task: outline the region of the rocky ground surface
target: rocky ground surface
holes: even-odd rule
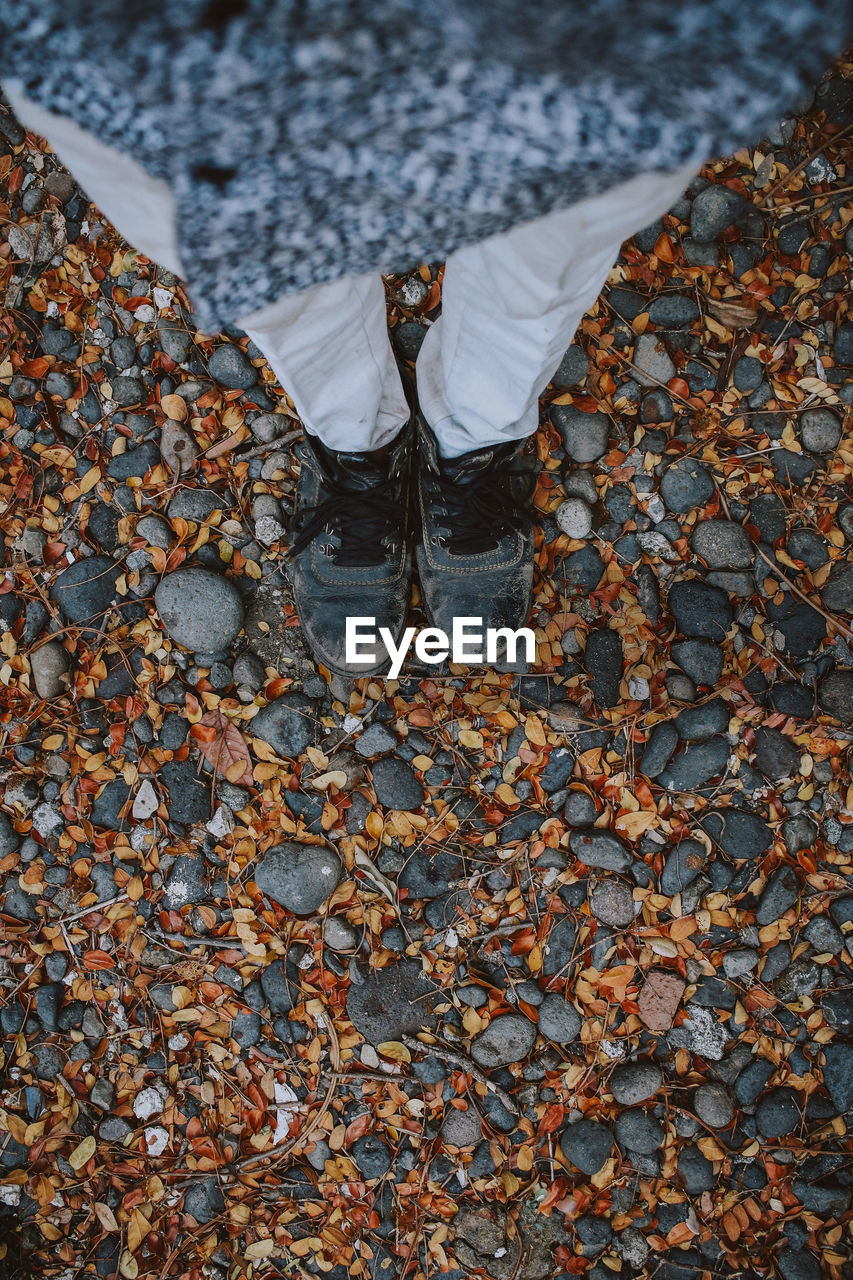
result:
[[[313,666],[290,602],[285,551],[299,424],[258,351],[236,330],[210,339],[196,332],[179,282],[120,242],[44,146],[0,109],[0,468],[4,565],[0,601],[2,1110],[0,1198],[9,1241],[38,1277],[449,1277],[779,1277],[790,1280],[851,1276],[853,1049],[853,780],[853,493],[853,362],[850,66],[760,147],[708,168],[669,214],[630,242],[544,398],[539,449],[535,675],[408,669],[400,680],[344,686]],[[441,271],[427,266],[387,282],[394,343],[410,363],[440,304]]]

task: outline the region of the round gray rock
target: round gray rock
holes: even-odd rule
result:
[[[341,879],[342,865],[335,851],[322,845],[311,845],[294,842],[285,842],[275,846],[265,854],[255,869],[255,879],[259,889],[269,897],[296,915],[307,915],[316,912],[329,898]]]
[[[694,1109],[702,1121],[712,1129],[726,1129],[732,1120],[734,1115],[734,1103],[723,1085],[717,1082],[708,1082],[699,1087],[694,1096]]]
[[[616,1140],[621,1148],[641,1154],[649,1155],[660,1148],[664,1141],[665,1133],[664,1127],[652,1113],[639,1108],[622,1111],[615,1121]]]
[[[357,1031],[373,1046],[392,1040],[399,1040],[405,1035],[414,1036],[418,1031],[432,1027],[435,1022],[434,1006],[442,996],[440,989],[425,974],[419,963],[405,959],[379,969],[370,971],[360,981],[352,980],[347,992],[346,1005],[347,1014]]]
[[[714,485],[707,471],[702,464],[690,456],[678,460],[666,469],[661,480],[660,491],[663,502],[670,511],[677,514],[684,514],[697,507],[703,506],[713,495]]]
[[[841,421],[835,413],[824,407],[806,411],[800,418],[800,428],[803,445],[807,450],[817,453],[830,453],[840,444],[842,432]]]
[[[818,686],[818,701],[821,711],[839,720],[845,725],[853,725],[853,671],[836,669],[825,676]]]
[[[49,700],[61,695],[67,688],[66,676],[68,667],[67,654],[58,640],[50,640],[31,652],[30,663],[36,691],[40,698]]]
[[[570,497],[561,504],[556,513],[556,521],[560,530],[569,537],[575,539],[584,539],[589,536],[592,528],[592,513],[587,503],[580,498]]]
[[[383,808],[410,811],[420,808],[425,799],[425,792],[410,765],[405,761],[393,756],[388,756],[374,762],[371,768],[373,786],[379,803]]]
[[[783,1086],[769,1090],[757,1103],[755,1114],[756,1125],[760,1134],[765,1138],[774,1139],[786,1136],[792,1133],[802,1123],[802,1109],[800,1097],[792,1088]]]
[[[564,1045],[572,1043],[577,1039],[582,1025],[581,1017],[570,1003],[555,991],[545,996],[539,1008],[539,1029],[544,1036],[558,1044]]]
[[[243,621],[243,607],[237,589],[228,579],[207,568],[199,567],[180,568],[162,579],[155,590],[155,604],[169,636],[185,649],[206,651],[226,649],[240,631]]]
[[[463,1111],[455,1108],[448,1109],[441,1127],[441,1137],[443,1142],[459,1148],[470,1146],[479,1142],[482,1136],[482,1124],[481,1119],[475,1108],[469,1103],[467,1109]]]
[[[744,198],[727,186],[713,184],[696,195],[692,204],[690,218],[691,235],[697,240],[703,243],[709,242],[715,239],[734,222],[744,204]]]
[[[301,693],[287,693],[276,699],[261,710],[251,722],[251,732],[269,744],[280,757],[294,760],[313,740],[315,733],[315,705]]]
[[[833,612],[853,612],[853,562],[848,562],[833,570],[821,592],[821,600],[825,607]]]
[[[653,1096],[661,1087],[663,1080],[661,1069],[654,1063],[646,1061],[620,1065],[615,1070],[610,1080],[610,1088],[616,1101],[622,1106],[633,1106]]]
[[[626,870],[630,867],[632,860],[631,854],[627,846],[620,838],[605,830],[591,827],[577,829],[571,832],[569,843],[571,854],[587,865],[618,872]]]
[[[222,343],[214,352],[210,358],[208,368],[211,377],[221,384],[229,388],[247,390],[258,382],[258,373],[241,349],[230,343]]]
[[[584,1119],[565,1128],[560,1140],[561,1150],[568,1160],[584,1174],[591,1176],[599,1172],[609,1158],[613,1145],[613,1135],[609,1127],[591,1120]]]
[[[115,585],[119,575],[119,566],[107,555],[94,555],[74,562],[60,573],[50,590],[50,597],[58,606],[65,621],[77,624],[91,623],[101,617],[110,606],[115,594]]]
[[[484,1031],[479,1034],[472,1043],[471,1056],[479,1066],[489,1069],[500,1067],[523,1061],[531,1051],[536,1039],[536,1027],[522,1014],[508,1013],[496,1017]]]
[[[555,406],[552,411],[553,421],[562,434],[566,452],[573,461],[580,463],[595,462],[607,452],[610,421],[606,415],[600,412],[587,412],[571,406]]]
[[[696,528],[691,538],[691,546],[694,552],[704,560],[710,569],[747,569],[752,566],[754,558],[753,547],[743,527],[732,521],[710,519],[701,522]]]
[[[616,928],[625,927],[632,923],[635,917],[634,903],[632,889],[626,882],[616,878],[609,878],[597,884],[590,893],[590,908],[595,918],[601,922]]]
[[[654,333],[644,333],[636,340],[633,362],[637,381],[644,386],[666,385],[677,373],[676,367],[660,339]]]

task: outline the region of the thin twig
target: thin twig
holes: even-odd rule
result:
[[[518,1106],[512,1097],[491,1079],[466,1055],[450,1048],[442,1042],[436,1046],[442,1058],[466,1071],[475,1080],[482,1084],[497,1097],[504,1107],[517,1117],[520,1113]],[[403,1042],[408,1048],[420,1051],[430,1051],[431,1046],[415,1038],[403,1035]]]
[[[244,451],[239,451],[235,456],[237,461],[248,460],[261,455],[269,450],[279,448],[292,442],[303,434],[302,429],[296,428],[267,442],[262,443]]]

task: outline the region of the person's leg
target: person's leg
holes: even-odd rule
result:
[[[388,665],[385,648],[378,645],[375,659],[346,662],[346,617],[371,617],[397,641],[406,621],[411,581],[411,551],[408,538],[410,491],[411,429],[406,429],[410,414],[389,339],[382,281],[378,275],[344,279],[285,297],[235,322],[251,336],[293,400],[305,428],[295,513],[292,582],[301,623],[316,656],[331,669],[350,674],[370,674]],[[148,257],[181,275],[175,203],[168,185],[151,176],[137,161],[107,146],[85,130],[29,101],[14,83],[3,82],[8,100],[26,127],[46,138],[81,186],[126,239]]]
[[[698,167],[698,162],[672,174],[643,174],[598,196],[452,254],[446,263],[441,316],[426,334],[416,366],[420,409],[437,438],[442,456],[453,457],[484,446],[525,438],[537,429],[539,400],[583,317],[599,295],[624,240],[665,212],[688,186]]]
[[[331,450],[353,452],[378,450],[398,436],[410,414],[389,336],[383,284],[380,275],[361,275],[322,284],[302,293],[287,295],[254,314],[239,318],[236,323],[254,340],[292,400],[306,429]]]
[[[698,168],[698,162],[674,174],[640,176],[602,195],[452,254],[446,263],[441,316],[426,335],[416,366],[420,412],[417,472],[418,527],[416,553],[422,595],[430,623],[448,632],[457,616],[480,617],[483,626],[515,632],[527,622],[533,589],[533,540],[529,496],[531,487],[517,443],[534,433],[538,424],[538,402],[584,315],[600,293],[624,239],[662,214],[681,194]],[[508,650],[502,668],[525,669]]]

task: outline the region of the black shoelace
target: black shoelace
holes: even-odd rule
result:
[[[400,534],[406,515],[403,503],[391,495],[386,484],[364,489],[347,488],[327,477],[323,483],[328,495],[320,503],[304,512],[290,552],[295,555],[305,549],[313,539],[326,530],[338,537],[340,545],[332,548],[331,557],[336,564],[346,567],[366,567],[381,564],[387,556],[389,543]]]
[[[503,538],[524,528],[532,514],[531,500],[535,484],[535,476],[532,470],[520,466],[515,456],[484,469],[462,484],[439,474],[433,474],[432,482],[437,502],[443,510],[436,521],[444,531],[443,541],[452,554],[475,555],[493,550]]]

